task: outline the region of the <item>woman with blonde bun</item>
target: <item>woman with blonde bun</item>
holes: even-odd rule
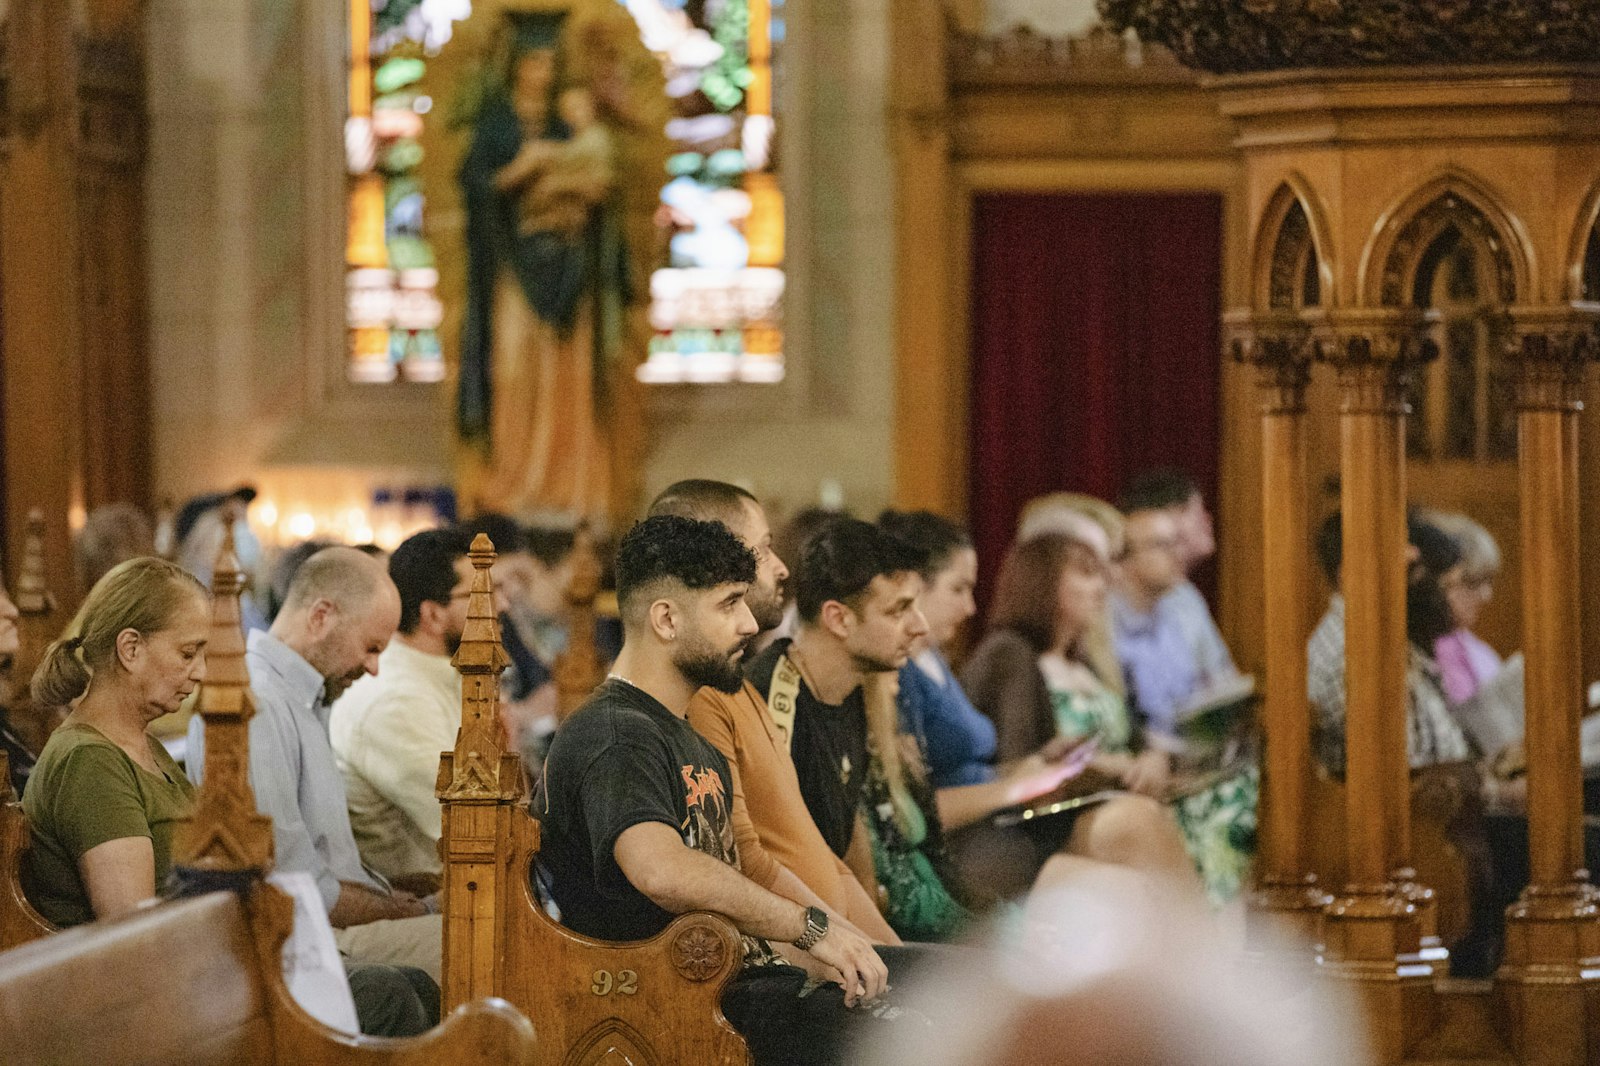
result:
[[[31,681],[32,695],[39,705],[74,707],[47,743],[32,774],[23,802],[34,841],[23,868],[24,889],[41,914],[60,926],[120,915],[154,896],[169,871],[172,830],[192,809],[196,791],[164,747],[146,731],[150,721],[176,710],[203,680],[210,613],[207,591],[190,573],[163,559],[140,557],[117,565],[96,583],[66,634],[50,646]]]

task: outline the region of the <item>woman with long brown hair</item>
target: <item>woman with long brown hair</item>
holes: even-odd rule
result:
[[[1001,567],[989,631],[963,670],[962,679],[976,705],[996,722],[1001,757],[1061,738],[1096,738],[1099,747],[1084,778],[1088,787],[1117,787],[1172,806],[1167,820],[1218,903],[1238,887],[1241,866],[1247,865],[1254,825],[1254,801],[1247,804],[1250,817],[1219,819],[1208,796],[1228,783],[1201,788],[1195,795],[1174,796],[1168,784],[1167,753],[1146,743],[1130,712],[1119,665],[1107,638],[1109,564],[1091,545],[1068,534],[1050,533],[1016,544]]]

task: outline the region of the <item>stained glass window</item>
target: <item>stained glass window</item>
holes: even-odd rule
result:
[[[470,0],[349,0],[350,49],[348,103],[345,144],[349,178],[346,264],[349,377],[356,382],[439,381],[445,376],[438,331],[443,312],[437,293],[438,276],[432,250],[423,234],[424,193],[419,174],[422,126],[434,103],[426,88],[427,62],[450,37],[452,24],[470,14]]]
[[[783,378],[784,204],[776,167],[779,125],[775,107],[784,33],[783,0],[620,0],[634,17],[646,46],[661,60],[673,114],[666,131],[674,150],[663,179],[659,220],[668,258],[650,277],[650,319],[653,331],[648,358],[637,374],[645,382],[776,382]]]

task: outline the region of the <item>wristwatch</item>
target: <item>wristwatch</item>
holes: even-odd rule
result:
[[[804,951],[808,951],[826,935],[829,929],[829,919],[827,913],[818,907],[807,907],[805,911],[806,928],[801,937],[792,942],[794,946]]]

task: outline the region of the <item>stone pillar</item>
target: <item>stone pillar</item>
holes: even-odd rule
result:
[[[496,552],[485,534],[477,534],[468,553],[475,572],[468,604],[468,620],[453,664],[462,676],[462,722],[454,750],[442,753],[436,791],[443,805],[441,835],[443,939],[442,983],[445,1012],[473,1000],[502,994],[503,929],[519,882],[525,891],[528,873],[504,868],[502,846],[510,842],[510,819],[526,796],[519,755],[506,750],[498,717],[499,677],[508,662],[500,642],[490,571]]]
[[[1357,983],[1371,1009],[1372,1033],[1379,1061],[1398,1061],[1411,1042],[1431,1024],[1431,964],[1422,957],[1423,909],[1409,883],[1410,816],[1407,711],[1405,414],[1408,376],[1428,353],[1419,315],[1387,311],[1359,312],[1360,320],[1330,333],[1321,354],[1338,368],[1340,390],[1343,551],[1341,587],[1345,594],[1347,863],[1349,879],[1325,917],[1328,972]]]
[[[1321,942],[1321,915],[1330,899],[1311,870],[1307,837],[1309,788],[1312,771],[1310,747],[1311,717],[1307,691],[1307,663],[1304,635],[1308,614],[1308,582],[1305,555],[1309,541],[1305,391],[1310,379],[1311,334],[1308,326],[1292,314],[1253,315],[1239,325],[1234,358],[1254,364],[1260,372],[1262,469],[1263,571],[1271,576],[1264,589],[1265,693],[1263,708],[1264,766],[1257,888],[1251,899],[1252,918],[1268,919],[1265,923],[1251,922],[1252,941],[1260,925],[1286,927],[1305,942]]]
[[[1513,1024],[1513,1037],[1520,1062],[1542,1066],[1575,1066],[1593,1062],[1600,1051],[1600,1034],[1584,1006],[1600,983],[1600,899],[1584,866],[1579,722],[1584,710],[1579,590],[1574,579],[1579,571],[1578,421],[1585,363],[1595,354],[1594,324],[1561,311],[1547,317],[1513,313],[1519,436],[1519,463],[1524,606],[1523,629],[1531,882],[1507,914],[1506,950],[1500,975]]]

